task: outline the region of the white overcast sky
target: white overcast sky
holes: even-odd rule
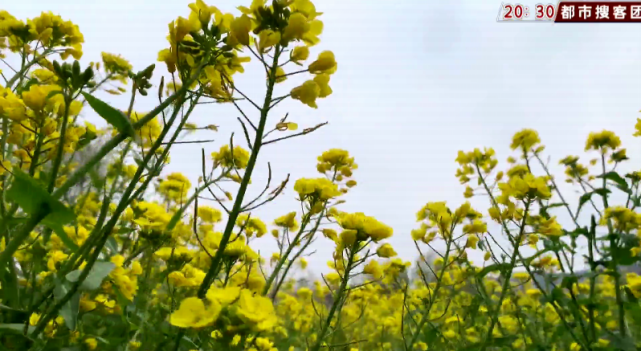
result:
[[[327,120],[331,124],[307,136],[272,145],[262,150],[251,194],[258,192],[266,179],[267,161],[271,162],[276,182],[290,172],[292,179],[315,176],[316,155],[331,147],[348,149],[360,166],[354,177],[360,183],[346,198],[345,211],[362,211],[392,226],[396,232],[391,241],[403,259],[412,259],[417,256],[408,231],[416,227],[415,212],[428,201],[447,201],[454,207],[463,202],[463,188],[454,176],[456,151],[486,146],[494,146],[504,167],[512,134],[524,127],[537,129],[555,163],[564,155],[581,154],[589,131],[609,129],[619,133],[631,156],[638,155],[639,141],[631,136],[641,105],[641,32],[636,24],[578,24],[496,23],[500,1],[489,0],[447,1],[421,0],[315,0],[325,25],[321,43],[312,50],[312,59],[322,50],[334,50],[339,66],[330,83],[335,94],[319,102],[317,111],[290,100],[282,104],[272,116],[273,123],[287,112],[302,129]],[[122,54],[139,70],[156,61],[158,51],[166,47],[167,24],[178,16],[188,16],[188,0],[91,0],[6,0],[0,7],[23,19],[49,9],[78,24],[85,37],[83,63],[99,60],[101,51]],[[216,124],[222,127],[217,134],[197,134],[194,139],[216,138],[217,142],[204,145],[207,155],[228,141],[230,131],[236,131],[236,143],[244,142],[236,120],[238,113],[228,106],[206,105],[197,110],[193,121],[201,125]],[[183,171],[195,182],[200,172],[200,145],[176,146],[168,171]],[[253,61],[244,76],[236,78],[240,88],[253,98],[262,102],[264,71]],[[292,181],[284,196],[258,213],[267,222],[296,208]],[[332,245],[321,238],[310,261],[315,270],[326,270],[325,263],[331,256]],[[251,1],[209,0],[208,4],[233,13],[236,5],[248,5]],[[276,248],[272,237],[261,240],[260,251],[266,254]],[[305,76],[280,84],[277,94],[285,94]],[[154,107],[153,96],[137,105],[139,112]],[[109,100],[124,110],[126,97]],[[155,77],[166,69],[161,63]],[[472,203],[485,204],[482,198]]]

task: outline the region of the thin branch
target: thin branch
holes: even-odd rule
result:
[[[213,257],[207,249],[203,244],[198,234],[197,228],[198,208],[198,196],[196,196],[194,200],[195,202],[194,207],[193,228],[193,232],[198,242],[201,247],[210,258],[211,259],[213,259]]]
[[[230,84],[233,90],[237,92],[253,105],[254,107],[260,111],[262,109],[248,97],[243,93],[239,90],[238,90],[231,80],[224,74],[221,74],[222,77],[226,80],[228,84]]]
[[[263,142],[263,145],[265,145],[277,142],[283,140],[293,138],[299,136],[308,134],[328,124],[328,122],[324,122],[314,127],[305,129],[301,132],[287,136]]]
[[[203,140],[185,141],[177,141],[172,143],[173,145],[182,144],[186,144],[203,143],[207,143],[216,141],[213,139],[208,139],[210,140]],[[164,142],[160,144],[162,145],[166,145],[170,143],[167,142]]]
[[[272,100],[273,104],[270,105],[270,109],[276,106],[276,105],[284,100],[292,94],[288,94],[274,99]]]
[[[249,149],[253,149],[253,148],[249,135],[248,131],[245,124],[244,123],[238,116],[237,118],[240,123],[241,123],[246,140],[248,144]]]
[[[247,116],[242,109],[238,105],[235,100],[231,99],[232,102],[237,109],[242,115],[245,119],[252,127],[256,132],[257,130],[257,128]]]
[[[303,69],[305,70],[301,70],[293,72],[287,73],[283,75],[276,76],[276,80],[277,79],[293,75],[308,72],[309,70],[307,69]]]
[[[272,192],[270,197],[262,202],[256,205],[242,210],[244,212],[253,210],[267,203],[272,201],[281,194],[289,180],[290,175],[288,174],[286,179],[281,183],[281,185]]]
[[[19,72],[16,70],[5,60],[1,58],[0,57],[0,61],[1,61],[8,67],[16,74]]]
[[[268,162],[268,179],[265,187],[259,195],[253,200],[249,202],[249,203],[242,207],[243,209],[248,207],[250,206],[263,196],[265,193],[269,188],[271,184],[272,174],[271,164],[272,163]]]

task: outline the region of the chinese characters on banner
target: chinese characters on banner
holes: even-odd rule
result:
[[[619,22],[623,23],[628,22],[641,22],[641,1],[637,2],[618,2],[614,1],[606,2],[571,2],[561,1],[558,6],[555,21],[559,23],[568,22],[588,22],[592,23],[607,22]]]

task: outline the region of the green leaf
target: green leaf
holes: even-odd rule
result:
[[[538,251],[533,255],[527,258],[526,258],[522,261],[524,265],[525,265],[529,266],[533,261],[541,256],[546,253],[550,251],[550,249],[549,248],[545,248],[543,249]]]
[[[561,287],[563,287],[569,290],[571,290],[573,285],[578,284],[578,279],[576,276],[572,275],[567,275],[569,276],[565,276],[562,280]]]
[[[105,102],[87,93],[83,92],[83,95],[91,107],[103,118],[120,132],[126,135],[133,137],[135,136],[135,132],[133,126],[125,115],[120,111],[114,108]]]
[[[107,239],[106,243],[106,247],[114,254],[118,252],[118,245],[114,237],[112,236],[111,236]]]
[[[36,180],[18,169],[13,169],[14,178],[11,188],[7,191],[6,195],[9,200],[16,203],[28,214],[33,215],[44,208],[47,212],[46,221],[56,223],[60,225],[73,221],[75,217],[73,212],[69,209],[61,202],[48,193],[44,187]]]
[[[625,192],[630,192],[627,181],[616,172],[612,171],[598,176],[596,177],[604,179],[609,180],[617,184],[617,188],[618,188]]]
[[[632,302],[632,304],[636,304],[638,308],[638,299],[634,294],[631,289],[627,286],[625,286],[624,289],[628,299],[628,301]]]
[[[544,217],[549,217],[548,210],[554,208],[568,205],[565,203],[552,203],[541,207],[539,210],[539,214]]]
[[[580,213],[581,209],[585,203],[589,201],[594,194],[596,194],[600,195],[605,198],[611,192],[609,189],[603,188],[598,188],[591,192],[586,193],[584,194],[580,197],[579,202],[578,208],[576,212],[576,217]]]
[[[594,193],[593,192],[589,192],[582,195],[581,196],[579,200],[578,208],[576,212],[576,217],[579,214],[584,204],[589,201]]]
[[[111,262],[103,261],[99,261],[94,264],[86,279],[81,283],[81,289],[88,290],[94,290],[100,287],[104,278],[108,276],[115,267],[115,265]],[[72,282],[78,281],[82,271],[80,270],[76,270],[67,274],[66,279]]]
[[[62,224],[52,221],[48,219],[43,220],[43,224],[52,230],[61,240],[68,248],[74,252],[78,251],[78,246],[71,239],[64,230]]]
[[[613,237],[619,239],[619,243],[614,247],[610,248],[612,256],[617,258],[617,263],[623,266],[629,266],[634,264],[641,259],[637,256],[632,255],[631,249],[639,246],[639,239],[636,235],[619,233],[620,234],[612,234]]]
[[[609,189],[605,188],[599,188],[592,191],[595,193],[602,196],[602,197],[606,197],[607,195],[608,194],[612,192]]]
[[[0,330],[4,330],[16,332],[22,334],[24,330],[24,324],[20,323],[3,323],[5,324],[0,324]],[[28,329],[28,333],[32,332],[34,328],[33,326],[29,326]]]
[[[105,185],[106,179],[105,178],[101,178],[99,173],[97,169],[96,168],[92,168],[88,173],[89,176],[95,188],[99,189],[99,190],[104,188],[104,183]]]
[[[50,92],[49,91],[48,95],[47,95],[45,100],[48,100],[54,96],[59,94],[63,94],[64,93],[60,90],[55,90]]]
[[[70,330],[75,330],[77,322],[79,310],[80,294],[77,290],[70,300],[65,303],[60,310],[60,313],[63,318],[66,325]],[[69,282],[56,280],[54,290],[54,298],[59,301],[70,291],[70,286]]]
[[[497,263],[499,264],[494,264],[484,267],[478,274],[479,278],[483,278],[484,277],[491,272],[496,271],[503,271],[504,269],[508,269],[512,266],[508,263]]]
[[[633,339],[629,336],[622,337],[621,335],[612,334],[610,340],[609,346],[616,350],[627,351],[636,351],[638,350]]]

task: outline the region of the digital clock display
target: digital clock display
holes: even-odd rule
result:
[[[525,21],[529,20],[542,21],[553,21],[556,17],[556,4],[536,4],[533,6],[518,4],[502,3],[498,21]]]

